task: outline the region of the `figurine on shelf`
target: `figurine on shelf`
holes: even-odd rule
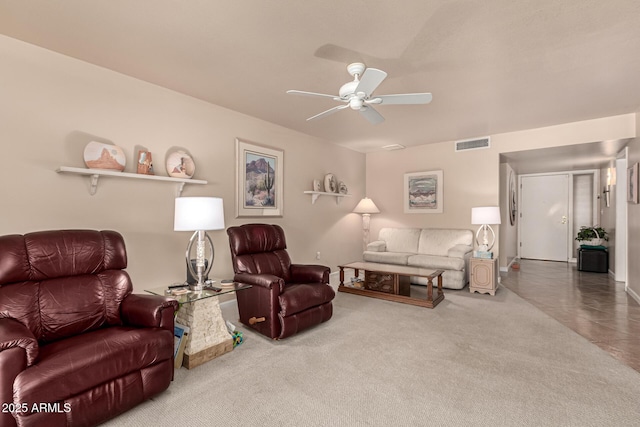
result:
[[[137,173],[142,174],[150,175],[154,175],[154,172],[152,162],[152,157],[151,152],[147,151],[140,150],[138,153],[138,160]]]

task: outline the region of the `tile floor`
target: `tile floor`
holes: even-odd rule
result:
[[[501,276],[501,284],[561,323],[578,333],[611,354],[616,358],[640,372],[640,305],[624,291],[624,284],[614,281],[607,273],[577,272],[576,264],[558,262],[527,260],[520,260],[520,271],[512,270]]]

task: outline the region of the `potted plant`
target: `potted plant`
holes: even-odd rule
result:
[[[604,241],[608,241],[609,239],[608,234],[602,227],[598,226],[593,226],[589,227],[585,226],[582,226],[577,234],[576,240],[580,242],[584,245],[593,246],[598,246],[602,245]]]

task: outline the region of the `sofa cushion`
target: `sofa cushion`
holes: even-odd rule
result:
[[[465,262],[464,259],[458,258],[453,258],[444,256],[422,255],[414,255],[408,258],[408,265],[416,267],[419,267],[431,269],[454,270],[464,270],[465,266]]]
[[[61,401],[85,391],[93,385],[103,383],[157,363],[162,360],[171,359],[173,355],[173,335],[168,330],[156,328],[109,327],[64,339],[41,347],[37,367],[24,370],[16,378],[14,384],[14,402],[48,402]]]
[[[421,231],[420,229],[408,228],[382,228],[379,233],[379,240],[386,242],[386,251],[391,252],[418,253],[418,247]]]
[[[294,284],[286,285],[283,291],[279,296],[280,314],[283,317],[289,316],[326,303],[332,301],[335,296],[335,292],[332,287],[327,284],[321,283],[313,283],[311,284]]]
[[[386,252],[380,252],[366,251],[362,253],[364,261],[390,264],[403,265],[407,265],[409,257],[414,256],[416,253],[408,253]]]
[[[415,252],[421,254],[443,256],[447,256],[449,249],[458,244],[467,245],[472,245],[473,239],[473,233],[469,230],[447,229],[421,229],[418,248]]]

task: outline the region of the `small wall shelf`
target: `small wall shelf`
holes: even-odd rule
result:
[[[177,178],[165,176],[148,175],[122,172],[111,170],[107,170],[83,168],[62,166],[55,171],[59,173],[69,173],[90,176],[91,180],[90,194],[93,195],[96,193],[97,189],[98,180],[100,176],[105,176],[135,179],[140,179],[169,182],[178,184],[177,195],[180,197],[185,184],[198,184],[200,185],[207,184],[208,181],[183,178]]]
[[[304,191],[304,194],[310,194],[312,197],[312,204],[316,204],[315,203],[319,196],[332,196],[336,198],[336,204],[340,204],[342,198],[347,197],[352,197],[352,195],[350,194],[334,193],[327,192],[311,191]]]

